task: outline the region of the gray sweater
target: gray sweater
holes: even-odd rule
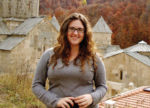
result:
[[[81,72],[81,70],[80,66],[78,66],[74,65],[73,61],[70,61],[68,66],[64,66],[61,60],[62,59],[58,59],[56,67],[53,69],[52,70],[52,66],[47,67],[47,64],[49,59],[54,53],[52,48],[44,52],[40,59],[38,63],[33,81],[32,86],[32,90],[33,92],[39,99],[41,101],[49,108],[56,108],[56,105],[59,99],[63,97],[69,97],[67,96],[76,97],[85,94],[91,94],[93,101],[92,105],[89,106],[89,108],[98,108],[98,104],[99,102],[104,96],[107,90],[106,83],[105,70],[104,65],[100,58],[97,56],[96,55],[97,61],[97,63],[96,61],[98,67],[96,72],[94,72],[94,70],[93,66],[89,66],[87,62],[85,65],[85,71],[83,72]],[[47,77],[49,81],[49,85],[50,85],[48,90],[45,89],[45,84]],[[95,81],[95,90],[93,87]],[[80,63],[79,59],[78,61],[77,59],[77,63]]]

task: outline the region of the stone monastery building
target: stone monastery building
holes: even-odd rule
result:
[[[98,50],[103,56],[104,54],[105,53],[107,48],[111,46],[111,39],[112,31],[111,30],[105,21],[102,16],[101,16],[99,20],[97,22],[93,28],[93,38],[96,44]]]
[[[50,20],[48,18],[44,17],[39,17],[39,0],[1,0],[0,3],[0,73],[3,72],[18,72],[33,71],[35,68],[36,62],[41,55],[45,50],[46,49],[54,45],[54,42],[55,44],[59,29],[59,25],[57,20],[55,16]]]
[[[40,17],[39,14],[39,0],[1,0],[0,3],[0,73],[5,72],[16,72],[34,71],[37,61],[40,57],[43,52],[48,48],[53,46],[56,42],[56,40],[59,30],[60,29],[59,24],[55,16],[53,16],[51,20],[45,17]],[[112,32],[102,17],[101,17],[93,28],[94,33],[94,38],[98,47],[98,50],[102,53],[104,53],[107,47],[110,46],[111,42],[111,36]]]
[[[148,86],[150,83],[150,77],[149,79],[150,73],[150,45],[143,41],[142,41],[137,44],[133,46],[129,47],[125,49],[121,49],[116,51],[110,52],[104,55],[104,63],[106,67],[108,84],[109,88],[109,96],[111,96],[121,92],[126,88],[134,88],[142,86]]]

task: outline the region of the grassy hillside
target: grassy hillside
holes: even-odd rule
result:
[[[45,106],[37,99],[36,98],[32,93],[31,89],[32,77],[33,75],[25,73],[26,74],[20,75],[22,74],[11,73],[10,74],[0,75],[0,108],[45,108]]]

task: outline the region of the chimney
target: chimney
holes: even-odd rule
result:
[[[105,103],[105,108],[115,108],[115,104],[116,102],[112,100],[109,100],[105,101],[104,105]]]

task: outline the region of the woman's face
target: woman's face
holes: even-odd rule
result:
[[[68,27],[67,38],[71,46],[75,46],[80,44],[82,41],[84,37],[84,27],[81,21],[79,20],[73,20],[69,25]]]

